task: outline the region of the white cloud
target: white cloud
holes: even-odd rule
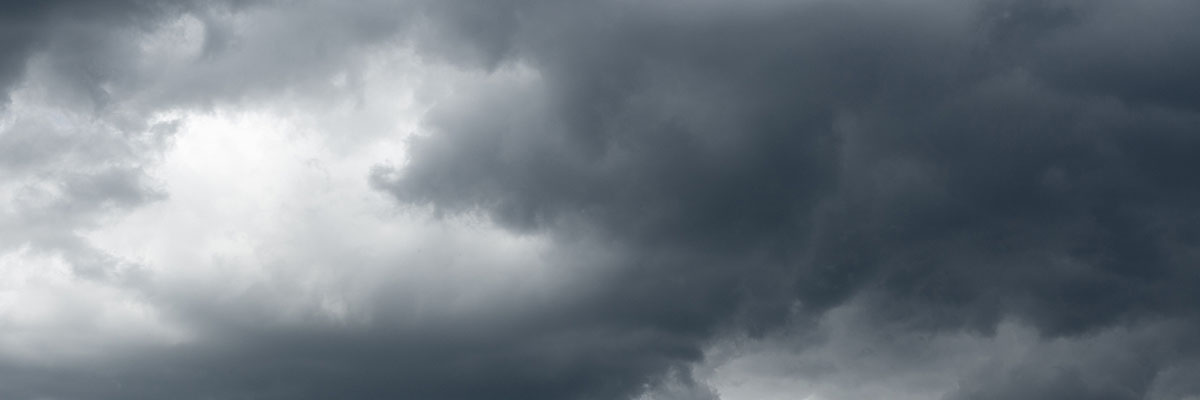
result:
[[[78,276],[61,257],[26,249],[0,254],[0,327],[0,355],[38,363],[69,362],[101,356],[105,352],[133,345],[171,345],[185,342],[191,339],[187,333],[142,296],[104,283]]]
[[[546,274],[549,243],[542,237],[509,233],[477,215],[435,219],[426,209],[399,206],[368,184],[368,170],[385,159],[402,166],[406,137],[418,130],[423,109],[411,100],[422,89],[412,81],[413,71],[386,67],[411,62],[402,51],[398,56],[379,55],[380,65],[367,68],[373,79],[355,105],[293,102],[286,98],[262,106],[180,115],[182,123],[170,149],[148,174],[162,183],[168,199],[140,208],[86,235],[101,250],[151,270],[152,292],[165,300],[231,309],[258,323],[367,324],[379,312],[407,312],[406,323],[464,319],[505,309],[513,302],[557,287]],[[477,79],[509,79],[502,74]]]

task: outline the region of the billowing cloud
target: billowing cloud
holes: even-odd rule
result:
[[[417,141],[404,169],[377,174],[379,183],[404,201],[427,202],[446,209],[484,208],[510,229],[593,235],[629,245],[632,256],[610,298],[635,299],[635,314],[663,310],[664,317],[645,319],[647,326],[706,333],[732,320],[754,328],[781,319],[793,300],[805,311],[820,312],[854,298],[871,305],[864,313],[917,330],[966,330],[989,336],[1003,318],[1014,318],[1055,339],[1165,319],[1194,319],[1193,228],[1195,191],[1182,184],[1196,142],[1190,133],[1199,121],[1186,100],[1151,88],[1162,75],[1129,73],[1134,60],[1092,61],[1130,48],[1109,38],[1143,42],[1137,64],[1185,68],[1191,57],[1171,50],[1196,39],[1190,28],[1170,22],[1194,10],[1159,2],[1130,11],[1121,3],[1016,2],[947,5],[939,2],[808,2],[742,5],[698,4],[636,8],[624,3],[599,5],[580,15],[572,8],[530,6],[521,10],[533,20],[560,21],[517,32],[516,58],[538,66],[542,79],[530,101],[513,103],[508,92],[445,110],[447,116],[433,119],[438,135]],[[1050,397],[1068,397],[1084,388],[1030,371]],[[1169,356],[1139,372],[1147,374],[1176,361]],[[1146,386],[1125,389],[1139,398]],[[1165,33],[1146,34],[1149,25]],[[782,296],[780,281],[792,287]],[[653,288],[630,294],[629,287]]]
[[[71,2],[7,8],[0,77],[7,96],[0,136],[0,397],[23,399],[305,399],[310,398],[747,399],[751,398],[1186,399],[1200,395],[1197,244],[1199,191],[1187,180],[1200,146],[1195,46],[1200,7],[1176,1],[877,0],[716,2],[315,1]]]

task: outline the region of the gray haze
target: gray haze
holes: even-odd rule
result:
[[[545,399],[930,398],[945,399],[1200,399],[1200,186],[1192,176],[1200,166],[1200,6],[1188,1],[969,0],[535,1],[129,1],[13,2],[0,6],[0,86],[6,93],[0,130],[0,277],[0,349],[0,399]],[[187,147],[210,136],[253,141],[256,131],[206,134],[197,122],[239,113],[277,116],[299,130],[245,151],[217,144],[210,156]],[[273,157],[303,153],[302,168],[270,174]],[[209,230],[228,237],[218,252],[186,238]],[[144,311],[96,312],[108,300]],[[36,261],[61,268],[61,274],[42,279]],[[137,315],[137,323],[109,323],[106,315]]]

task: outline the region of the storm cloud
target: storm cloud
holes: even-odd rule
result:
[[[971,0],[623,1],[315,1],[57,2],[5,6],[0,16],[0,85],[6,92],[0,144],[0,397],[20,399],[767,399],[1192,399],[1200,395],[1200,189],[1190,177],[1200,164],[1200,6],[1181,1]]]

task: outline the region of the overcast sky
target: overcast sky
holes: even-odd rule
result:
[[[0,1],[0,399],[23,400],[482,400],[862,400],[1200,400],[1200,60],[1200,2],[1185,0],[198,0]]]

